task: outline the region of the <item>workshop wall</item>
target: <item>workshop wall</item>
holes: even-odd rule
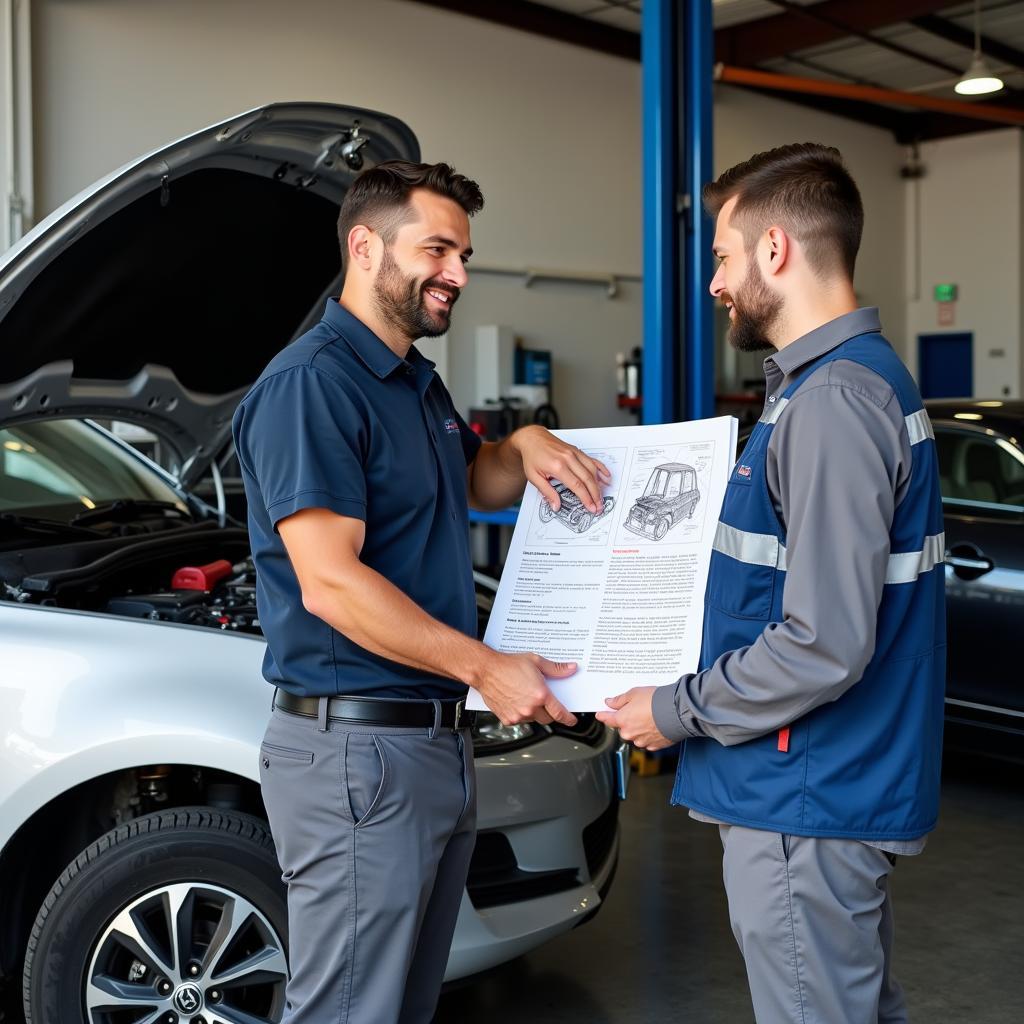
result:
[[[714,99],[715,135],[714,157],[716,174],[757,152],[788,142],[817,142],[838,147],[861,192],[865,213],[865,228],[856,267],[855,288],[861,305],[878,305],[886,335],[899,353],[907,355],[903,221],[904,183],[899,174],[904,152],[887,131],[730,86],[716,86]],[[719,373],[732,381],[762,376],[763,354],[735,353],[720,339],[718,357]]]
[[[920,149],[922,176],[906,183],[907,333],[912,343],[919,333],[973,332],[973,395],[982,398],[1019,397],[1024,391],[1020,341],[1024,327],[1024,213],[1021,200],[1024,181],[1024,134],[1012,128],[967,135],[925,144]],[[938,284],[958,285],[952,324],[941,325],[933,288]],[[912,371],[917,369],[917,345],[913,343],[907,357]]]
[[[305,99],[341,102],[384,110],[407,121],[419,135],[425,160],[446,159],[481,182],[488,204],[472,226],[477,267],[548,269],[633,275],[641,274],[641,89],[639,64],[401,0],[218,0],[172,0],[143,4],[129,0],[55,0],[32,6],[37,216],[41,217],[104,173],[151,148],[232,114],[271,100]],[[565,425],[627,423],[631,417],[615,408],[615,354],[638,344],[642,334],[641,286],[627,279],[614,299],[599,285],[552,283],[525,287],[522,279],[477,271],[457,310],[449,346],[449,380],[460,408],[473,403],[473,343],[477,324],[502,323],[512,327],[529,347],[551,349],[555,360],[554,398]],[[893,343],[905,352],[904,234],[904,184],[898,175],[903,153],[886,132],[739,89],[719,87],[715,96],[716,170],[782,142],[814,139],[840,146],[864,193],[867,223],[856,282],[862,301],[879,305]],[[719,361],[729,378],[760,373],[760,358],[746,371],[723,344]]]

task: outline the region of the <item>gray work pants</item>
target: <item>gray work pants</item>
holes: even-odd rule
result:
[[[274,708],[261,748],[260,767],[263,797],[288,893],[289,967],[284,1024],[428,1024],[436,1007],[475,840],[476,802],[472,745],[469,732],[352,725],[303,717]]]
[[[733,931],[744,958],[757,1024],[904,1024],[908,1019],[902,990],[890,974],[894,928],[888,877],[894,865],[886,853],[854,840],[809,838],[735,826],[721,826],[724,876]]]

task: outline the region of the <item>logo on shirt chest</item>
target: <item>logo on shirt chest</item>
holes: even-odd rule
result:
[[[445,418],[444,425],[445,433],[449,435],[458,435],[460,432],[458,421],[453,417]]]
[[[752,472],[751,467],[742,464],[737,467],[737,475],[747,479],[751,478]]]

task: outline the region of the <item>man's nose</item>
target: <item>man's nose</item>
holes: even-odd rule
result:
[[[725,289],[724,270],[724,266],[720,265],[717,270],[709,285],[709,289],[711,296],[717,299]]]
[[[468,281],[468,272],[460,257],[455,256],[446,263],[443,273],[444,280],[454,287],[462,289]]]

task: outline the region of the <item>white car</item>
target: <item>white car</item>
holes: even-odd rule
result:
[[[258,786],[258,747],[270,710],[247,534],[225,473],[233,407],[274,351],[319,317],[325,296],[340,291],[334,222],[345,190],[361,165],[419,153],[407,126],[381,115],[324,104],[281,104],[247,113],[159,151],[119,171],[59,210],[0,261],[0,985],[21,991],[29,1024],[235,1024],[281,1020],[287,949],[285,896]],[[618,850],[615,736],[587,715],[573,731],[528,725],[508,727],[481,715],[475,737],[479,790],[479,835],[448,966],[451,981],[521,954],[593,915],[611,881]],[[158,446],[152,461],[104,426],[116,421],[147,430]],[[477,604],[485,616],[494,585],[480,579]]]

